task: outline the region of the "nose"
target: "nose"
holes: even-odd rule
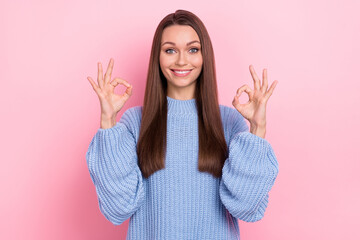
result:
[[[186,65],[186,57],[184,53],[180,52],[179,52],[176,62],[177,65]]]

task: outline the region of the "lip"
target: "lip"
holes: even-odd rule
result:
[[[170,69],[173,71],[190,71],[193,69]]]
[[[176,76],[180,77],[184,77],[189,75],[191,73],[192,69],[171,69],[172,73]],[[190,71],[187,73],[181,74],[174,72],[177,71]]]

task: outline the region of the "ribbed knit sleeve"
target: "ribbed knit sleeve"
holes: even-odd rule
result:
[[[220,197],[222,202],[227,209],[234,217],[247,222],[253,222],[258,221],[263,218],[266,209],[268,204],[269,193],[279,172],[278,163],[275,154],[270,144],[267,140],[253,134],[249,132],[245,120],[237,110],[233,109],[233,114],[229,114],[233,123],[232,131],[229,146],[229,155],[224,164],[222,171],[222,177],[220,183]]]
[[[131,131],[131,124],[135,115],[133,109],[127,109],[124,113],[121,119],[114,127],[106,129],[99,128],[92,140],[87,151],[86,156],[87,163],[91,178],[95,186],[100,210],[105,217],[115,225],[119,225],[132,216],[145,200],[145,190],[141,172],[137,164],[136,142],[134,134]]]

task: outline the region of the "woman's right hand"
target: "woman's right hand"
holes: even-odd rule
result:
[[[94,90],[98,96],[100,101],[101,109],[101,128],[110,128],[116,124],[116,117],[117,113],[121,110],[125,103],[130,97],[132,94],[132,85],[125,80],[120,78],[115,78],[110,82],[112,70],[113,70],[114,61],[111,57],[106,73],[104,77],[101,63],[98,61],[98,75],[97,82],[98,80],[98,85],[93,81],[91,77],[87,77]],[[119,84],[122,84],[127,87],[127,88],[124,94],[120,95],[115,94],[114,91],[115,87]]]

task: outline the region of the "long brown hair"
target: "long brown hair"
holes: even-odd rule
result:
[[[189,25],[196,31],[200,39],[203,62],[202,70],[196,82],[196,87],[195,94],[198,117],[199,148],[198,157],[198,170],[201,172],[208,172],[216,178],[221,177],[223,165],[228,154],[219,108],[214,55],[212,44],[207,31],[203,23],[197,16],[190,12],[185,10],[179,10],[166,16],[159,24],[154,35],[148,69],[146,86],[144,100],[142,110],[142,115],[139,138],[137,146],[137,153],[139,161],[139,166],[144,177],[147,178],[155,172],[164,168],[165,164],[166,137],[167,129],[167,81],[160,68],[159,61],[159,57],[161,45],[161,39],[163,31],[166,27],[177,24],[180,25]]]

